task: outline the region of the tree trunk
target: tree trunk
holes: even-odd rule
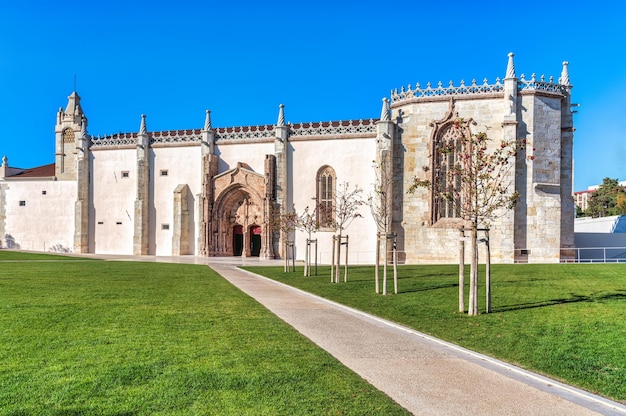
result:
[[[465,242],[464,240],[465,236],[465,232],[461,228],[460,233],[461,239],[460,237],[459,262],[459,312],[463,313],[465,312],[464,289],[464,271],[465,263],[464,265],[465,247]]]
[[[394,293],[397,294],[398,292],[398,283],[397,262],[397,247],[394,239],[393,252],[393,262],[394,282]]]
[[[289,270],[288,248],[286,238],[283,238],[283,245],[284,265],[284,271],[285,273],[289,271],[288,268]]]
[[[486,250],[487,248],[486,255],[486,314],[491,312],[491,283],[490,260],[490,247],[489,232],[488,230],[485,232],[486,236]]]
[[[380,255],[380,233],[377,233],[376,243],[376,247],[375,274],[375,294],[379,294],[380,290],[379,285],[379,277]]]
[[[341,278],[341,266],[340,268],[341,263],[340,259],[341,249],[341,232],[337,237],[337,252],[336,261],[337,259],[336,270],[335,283],[339,283]]]
[[[344,282],[347,282],[348,278],[348,272],[349,262],[348,258],[349,250],[349,237],[348,235],[344,238],[346,238],[345,260],[344,273]]]
[[[331,260],[331,283],[334,282],[335,274],[335,269],[334,271],[335,263],[335,254],[336,246],[335,248],[336,240],[336,236],[332,235],[332,241]]]
[[[473,223],[471,229],[471,243],[472,257],[471,261],[470,284],[470,295],[468,310],[468,315],[478,315],[478,302],[477,298],[478,290],[478,254],[477,227],[476,223]]]
[[[385,234],[384,255],[383,277],[383,295],[387,295],[387,276],[388,254],[388,241],[387,234]]]
[[[306,244],[305,260],[304,267],[304,275],[305,277],[309,276],[308,271],[309,264],[310,250],[310,243],[309,239],[307,239]]]

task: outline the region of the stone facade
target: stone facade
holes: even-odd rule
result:
[[[320,201],[320,172],[332,172],[325,180],[335,187],[345,183],[361,187],[367,197],[383,175],[393,178],[386,187],[392,232],[397,235],[401,260],[410,263],[457,261],[459,249],[459,228],[465,224],[461,219],[439,215],[432,190],[424,188],[408,194],[413,178],[430,179],[436,170],[435,143],[455,119],[471,120],[471,133],[486,132],[495,147],[503,140],[525,140],[526,151],[518,156],[509,183],[521,197],[514,210],[504,211],[490,225],[492,258],[498,262],[557,262],[568,257],[574,244],[572,184],[573,129],[568,68],[564,62],[560,80],[517,77],[511,53],[504,78],[489,82],[432,87],[410,86],[392,91],[390,99],[384,99],[380,118],[318,123],[286,124],[282,104],[275,125],[214,128],[207,110],[203,129],[149,132],[146,116],[142,116],[139,132],[97,137],[87,135],[87,120],[75,91],[68,98],[68,106],[57,113],[55,165],[50,177],[10,167],[5,157],[0,172],[0,231],[4,237],[1,245],[28,249],[145,255],[258,256],[271,259],[285,255],[275,221],[280,213],[315,208]],[[350,236],[350,262],[372,263],[374,259],[378,224],[364,205],[360,217],[344,232]],[[319,263],[330,262],[333,231],[321,227],[316,233]],[[286,238],[294,242],[296,258],[303,259],[307,235],[297,230]]]

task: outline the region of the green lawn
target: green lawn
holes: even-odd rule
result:
[[[0,251],[0,415],[369,415],[399,415],[408,413],[384,395],[205,266],[153,263],[90,261],[65,261],[52,257],[46,262],[41,255]]]
[[[253,271],[349,306],[380,316],[465,347],[550,376],[621,402],[626,402],[626,264],[553,264],[549,265],[494,265],[492,275],[493,313],[471,317],[458,312],[458,266],[448,265],[403,266],[399,268],[399,294],[384,296],[374,294],[374,267],[354,267],[350,269],[348,283],[331,284],[329,268],[320,268],[318,276],[305,278],[300,267],[296,273],[284,273],[282,268],[247,268]],[[484,312],[484,273],[481,273],[480,306]],[[393,286],[391,281],[388,288],[393,294]]]

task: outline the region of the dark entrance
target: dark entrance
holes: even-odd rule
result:
[[[260,256],[261,246],[261,226],[252,226],[250,229],[250,243],[251,255],[256,257]]]
[[[233,256],[241,256],[243,251],[244,239],[243,226],[239,225],[235,225],[233,229]]]

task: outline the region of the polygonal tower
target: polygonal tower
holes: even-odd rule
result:
[[[81,132],[87,128],[87,119],[85,116],[80,104],[80,96],[74,91],[68,98],[68,103],[66,109],[60,108],[57,114],[57,120],[55,128],[55,175],[58,180],[76,180],[77,171],[76,164],[78,149],[82,148],[81,143]]]

